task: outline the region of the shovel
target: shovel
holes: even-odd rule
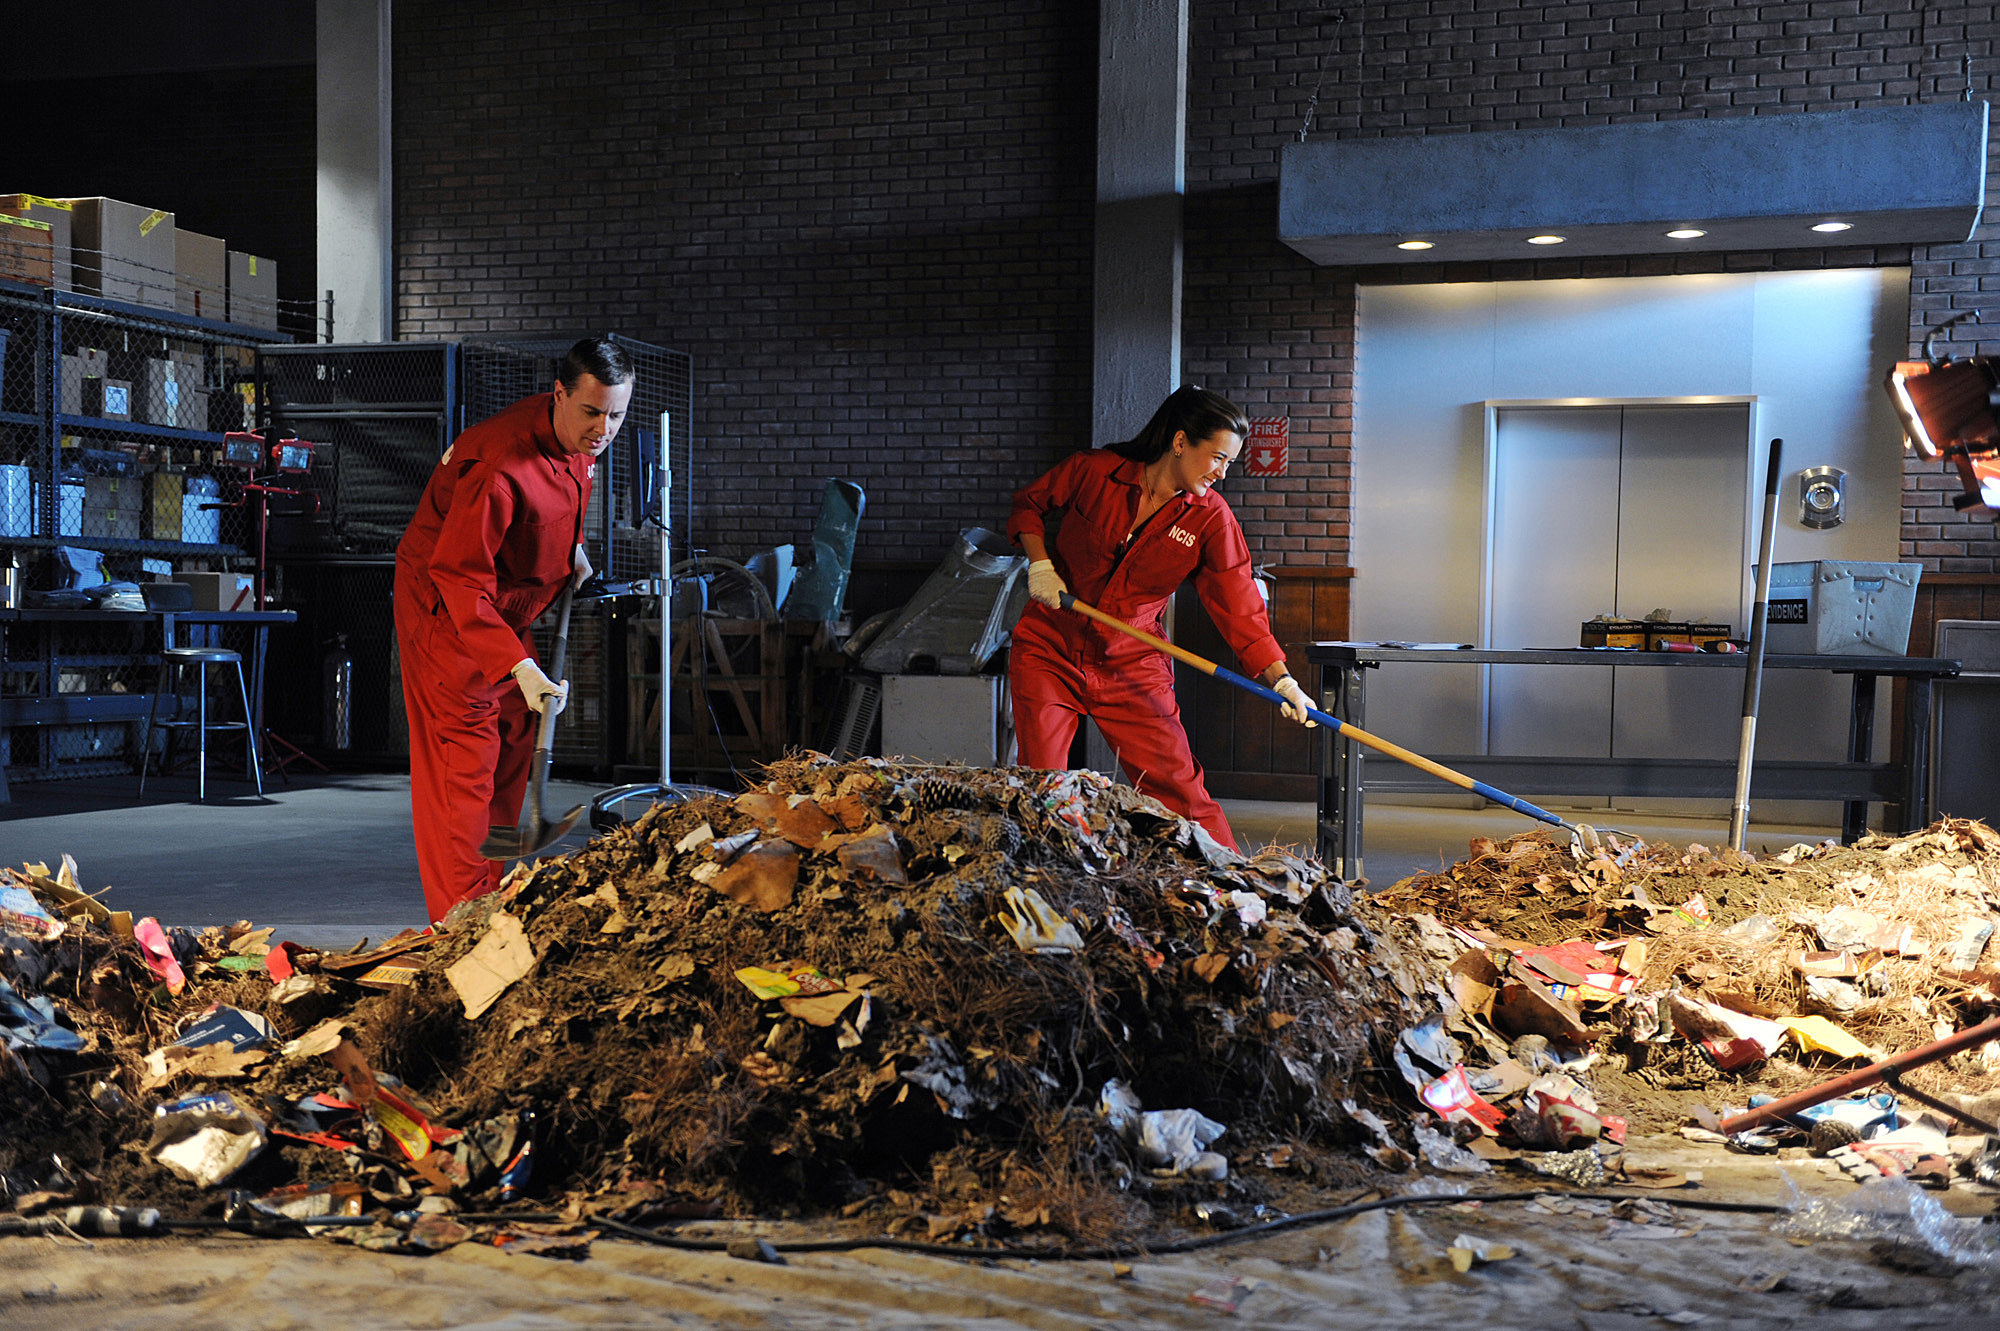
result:
[[[1601,845],[1597,832],[1588,825],[1571,823],[1529,802],[1477,780],[1342,721],[1318,709],[1308,707],[1308,716],[1333,733],[1374,749],[1447,782],[1534,819],[1569,831],[1574,849],[1595,852]],[[1132,626],[1064,592],[1060,603],[1066,608],[1127,635],[1205,673],[1282,706],[1288,701],[1273,689]]]
[[[578,805],[553,823],[544,819],[543,806],[554,731],[558,710],[545,706],[540,718],[527,795],[527,820],[521,828],[492,828],[478,850],[485,859],[506,860],[534,855],[563,839],[586,811],[587,805]],[[551,662],[551,678],[560,681],[564,674],[569,622],[574,585],[573,579],[566,581],[561,600],[555,646]]]

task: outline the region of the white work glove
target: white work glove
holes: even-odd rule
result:
[[[595,571],[588,557],[586,548],[582,542],[576,545],[573,563],[574,573],[573,585],[580,588],[588,581]]]
[[[538,714],[543,712],[546,705],[552,705],[557,716],[566,708],[569,681],[558,683],[550,680],[532,659],[524,659],[513,668],[512,674],[521,690],[528,707]]]
[[[1051,609],[1061,608],[1060,596],[1070,590],[1049,559],[1032,561],[1028,568],[1029,594],[1032,599]]]
[[[1278,679],[1271,687],[1286,700],[1282,705],[1282,711],[1286,718],[1301,723],[1307,728],[1316,728],[1319,724],[1308,715],[1309,699],[1295,678],[1288,674]]]

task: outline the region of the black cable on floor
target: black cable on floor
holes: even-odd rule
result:
[[[1762,1214],[1780,1213],[1790,1209],[1780,1204],[1735,1202],[1712,1199],[1670,1199],[1640,1194],[1550,1191],[1546,1189],[1492,1194],[1406,1194],[1285,1217],[1253,1226],[1156,1245],[1140,1243],[1076,1249],[1000,1246],[976,1248],[892,1238],[811,1240],[769,1243],[778,1253],[841,1252],[870,1248],[914,1252],[958,1258],[1009,1258],[1057,1261],[1102,1260],[1132,1256],[1162,1256],[1204,1250],[1288,1230],[1334,1222],[1372,1211],[1410,1206],[1529,1201],[1548,1197],[1616,1202],[1645,1200],[1697,1209]],[[586,1222],[635,1240],[685,1251],[728,1251],[731,1244],[742,1240],[681,1238],[598,1216]]]

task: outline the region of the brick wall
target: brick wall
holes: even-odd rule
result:
[[[696,395],[695,540],[725,557],[808,537],[826,478],[853,479],[869,493],[856,558],[935,560],[962,526],[1003,524],[1010,492],[1089,438],[1095,17],[1090,6],[1051,0],[778,3],[578,4],[556,21],[543,5],[460,1],[398,9],[397,32],[398,315],[400,336],[609,328],[691,353]]]
[[[1955,329],[1954,351],[1999,352],[2000,293],[2000,160],[1988,171],[1997,195],[1974,242],[1957,246],[1909,247],[1318,269],[1274,241],[1278,156],[1312,109],[1315,136],[1352,137],[1594,125],[1630,121],[1829,110],[1955,98],[1966,85],[1962,57],[1971,55],[1973,96],[1991,93],[2000,5],[1932,6],[1917,0],[1731,5],[1685,0],[1637,0],[1600,4],[1529,4],[1474,0],[1300,6],[1275,0],[1192,0],[1188,169],[1190,232],[1184,341],[1190,375],[1258,407],[1283,405],[1292,416],[1293,476],[1270,483],[1231,478],[1230,491],[1261,558],[1282,549],[1282,562],[1345,563],[1351,381],[1354,282],[1482,281],[1826,267],[1912,266],[1912,346],[1930,321],[1986,301],[1997,303],[1981,343],[1977,326]],[[1937,464],[1906,463],[1904,554],[1944,571],[2000,573],[2000,538],[1989,510],[1955,513],[1947,502],[1958,486]]]
[[[1008,491],[1087,439],[1096,38],[1094,7],[1071,0],[837,0],[823,5],[586,3],[565,9],[560,30],[540,7],[455,0],[398,13],[399,322],[403,336],[610,327],[694,353],[700,447],[696,539],[725,555],[804,537],[827,475],[859,480],[870,492],[860,558],[930,560],[960,526],[1001,522]],[[1293,422],[1290,476],[1228,483],[1260,562],[1346,563],[1355,284],[1911,264],[1913,341],[1938,313],[1970,307],[2000,282],[2000,233],[1956,247],[1827,250],[1319,269],[1275,241],[1277,162],[1318,88],[1314,133],[1368,137],[1825,110],[1958,96],[1968,53],[1976,97],[1991,88],[2000,5],[1947,6],[1900,0],[1742,5],[1656,0],[1587,5],[1425,0],[1339,6],[1253,0],[1192,0],[1184,348],[1186,377]],[[1952,483],[1936,466],[1909,464],[1905,548],[1940,569],[2000,573],[1993,519],[1948,508]],[[1963,326],[1952,346],[2000,351]]]

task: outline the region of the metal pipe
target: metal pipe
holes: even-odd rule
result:
[[[1844,1095],[1913,1068],[1923,1066],[2000,1037],[2000,1017],[1996,1017],[1942,1039],[1899,1054],[1770,1103],[1720,1120],[1716,1130],[1730,1135]]]
[[[1736,786],[1731,815],[1730,845],[1739,852],[1743,851],[1749,815],[1749,798],[1755,746],[1755,734],[1760,697],[1779,485],[1782,439],[1774,438],[1770,445],[1755,599],[1750,626],[1749,660],[1745,676]]]

